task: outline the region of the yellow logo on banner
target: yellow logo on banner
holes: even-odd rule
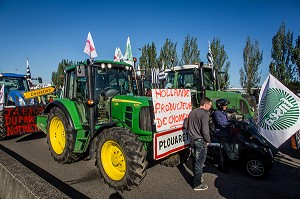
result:
[[[39,96],[45,95],[51,93],[55,91],[55,88],[53,87],[47,87],[45,88],[39,89],[26,92],[24,92],[24,98],[27,99],[33,98]]]

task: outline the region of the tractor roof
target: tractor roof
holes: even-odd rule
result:
[[[125,69],[125,66],[130,67],[131,67],[133,66],[129,64],[124,62],[117,62],[106,60],[95,60],[92,65],[95,66],[96,66],[100,67],[102,63],[107,64],[111,64],[113,69],[114,68]],[[66,71],[72,70],[77,67],[76,66],[81,64],[81,63],[77,64],[70,66],[66,68]],[[83,61],[82,64],[83,64],[87,64],[86,60],[84,63]]]
[[[22,74],[8,73],[0,73],[0,77],[11,77],[22,78],[26,79],[26,75]]]
[[[183,70],[192,69],[199,68],[199,65],[195,64],[191,64],[193,65],[188,65],[176,66],[169,69],[164,70],[167,72],[170,71],[176,71]],[[204,63],[203,68],[211,68],[211,66],[207,64],[205,64]]]

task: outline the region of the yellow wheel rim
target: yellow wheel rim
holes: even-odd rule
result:
[[[56,154],[62,154],[65,148],[66,142],[65,133],[65,129],[63,124],[60,118],[56,117],[54,117],[51,121],[49,127],[49,129],[50,143],[53,149]]]
[[[117,181],[122,179],[125,175],[126,171],[126,159],[124,153],[119,145],[115,142],[110,140],[105,142],[101,150],[101,159],[104,170],[109,177],[113,180]]]

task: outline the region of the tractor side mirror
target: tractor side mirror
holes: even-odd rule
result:
[[[79,77],[86,77],[85,70],[85,66],[83,65],[77,65],[76,68],[76,76]]]
[[[41,77],[38,77],[37,79],[39,84],[40,83],[41,84],[43,82]]]

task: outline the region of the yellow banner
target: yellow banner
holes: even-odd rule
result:
[[[27,99],[33,98],[39,96],[45,95],[51,93],[55,91],[55,88],[53,87],[47,87],[39,89],[26,92],[24,92],[24,98]]]

